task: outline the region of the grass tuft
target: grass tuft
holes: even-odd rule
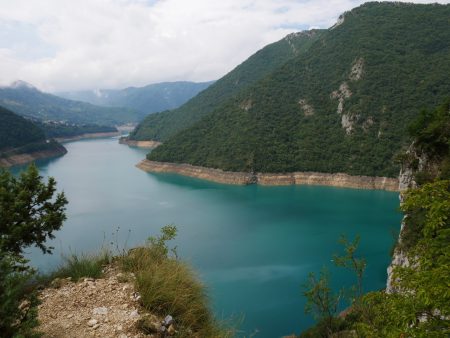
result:
[[[63,262],[50,276],[52,279],[57,278],[64,278],[71,277],[72,281],[77,281],[83,277],[100,278],[103,274],[103,267],[107,264],[111,262],[111,254],[105,250],[98,254],[73,254],[63,257]]]
[[[161,237],[150,240],[146,246],[133,249],[121,259],[122,268],[126,271],[132,272],[136,275],[135,285],[141,296],[141,301],[144,308],[153,313],[161,316],[172,315],[174,318],[179,337],[232,337],[232,333],[223,328],[214,318],[208,305],[208,299],[205,286],[201,283],[198,277],[189,265],[177,259],[175,255],[169,257],[166,241],[172,239],[175,235],[167,237],[164,228]]]

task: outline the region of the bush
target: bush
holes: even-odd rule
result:
[[[29,284],[34,272],[28,269],[24,266],[20,270],[17,264],[24,264],[25,261],[16,256],[8,255],[2,255],[0,258],[0,337],[37,337],[40,335],[32,330],[37,326],[37,298],[34,292],[30,292]]]

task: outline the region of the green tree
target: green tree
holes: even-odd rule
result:
[[[359,244],[360,238],[358,235],[353,242],[349,242],[345,236],[342,236],[339,241],[344,247],[345,254],[342,256],[334,255],[334,261],[337,266],[348,268],[354,272],[356,276],[356,285],[353,289],[353,296],[352,303],[358,304],[363,294],[363,277],[366,266],[366,262],[364,258],[359,258],[355,255]]]
[[[327,337],[334,331],[335,322],[334,318],[336,314],[342,294],[341,292],[334,294],[329,284],[330,276],[328,271],[324,267],[320,273],[318,279],[314,273],[310,273],[306,283],[301,286],[304,288],[303,294],[306,298],[305,313],[312,314],[315,319],[319,321],[324,328],[324,336]]]
[[[65,219],[65,207],[68,202],[62,192],[55,195],[56,183],[53,178],[49,178],[46,184],[35,166],[31,164],[28,169],[17,178],[7,171],[3,170],[0,173],[0,337],[34,337],[33,327],[37,325],[36,314],[37,300],[34,293],[29,291],[29,282],[35,271],[28,265],[28,261],[23,256],[23,249],[33,244],[40,248],[43,253],[51,253],[52,248],[46,245],[46,239],[54,237],[53,232],[60,229]]]
[[[51,176],[46,184],[43,180],[34,164],[29,166],[28,170],[22,173],[19,178],[16,178],[7,171],[4,170],[0,172],[0,252],[13,254],[21,256],[25,247],[32,245],[39,247],[45,253],[51,253],[52,247],[48,247],[44,242],[49,238],[54,238],[53,232],[60,229],[66,218],[65,211],[65,207],[68,202],[63,192],[56,194],[56,182]]]

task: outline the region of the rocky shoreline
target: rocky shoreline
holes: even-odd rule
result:
[[[119,139],[119,143],[134,147],[138,147],[142,148],[153,149],[157,147],[163,143],[156,141],[141,141],[131,140],[126,137],[122,137]]]
[[[36,160],[55,157],[64,155],[68,152],[64,147],[60,145],[60,146],[54,149],[50,150],[46,150],[29,153],[16,154],[5,157],[0,157],[0,167],[10,167],[18,165],[21,165],[32,162]]]
[[[140,169],[148,172],[159,173],[172,173],[202,179],[219,183],[229,184],[244,185],[254,184],[279,186],[284,185],[318,185],[349,188],[374,190],[399,191],[399,183],[397,178],[359,176],[353,176],[341,173],[327,174],[329,173],[305,172],[279,173],[258,173],[230,172],[217,169],[208,168],[186,164],[168,163],[144,160],[136,165]]]
[[[110,132],[92,133],[87,133],[70,137],[58,138],[54,139],[59,142],[68,142],[80,140],[85,139],[99,138],[119,136],[121,133],[118,131],[114,132]]]

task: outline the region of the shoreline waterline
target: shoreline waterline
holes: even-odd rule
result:
[[[395,192],[399,192],[399,182],[397,178],[361,176],[354,176],[342,173],[297,172],[287,173],[258,173],[232,172],[186,164],[150,161],[145,159],[138,163],[136,167],[144,171],[152,173],[171,173],[205,180],[223,184],[242,185],[247,185],[254,184],[272,186],[301,185],[327,186],[371,190],[382,190]]]

